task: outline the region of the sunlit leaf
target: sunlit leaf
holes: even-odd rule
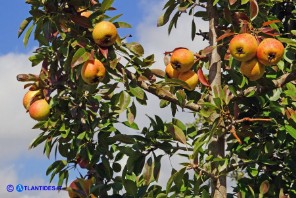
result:
[[[72,56],[71,66],[72,68],[85,62],[90,59],[91,55],[90,53],[85,50],[85,48],[79,48],[75,53],[73,57]]]
[[[25,34],[23,41],[25,48],[27,46],[28,42],[29,39],[34,27],[34,24],[30,26]]]
[[[108,10],[112,5],[114,1],[115,0],[103,0],[103,1],[101,5],[101,9],[104,10]]]
[[[130,42],[132,43],[127,43],[125,44],[128,49],[135,54],[139,56],[142,56],[144,53],[144,48],[139,43],[135,42]]]
[[[23,32],[31,21],[32,21],[33,17],[29,17],[24,20],[22,22],[19,28],[18,33],[18,37],[20,37]]]
[[[186,137],[183,131],[178,126],[174,125],[168,125],[168,131],[170,132],[174,139],[184,144],[186,144]]]

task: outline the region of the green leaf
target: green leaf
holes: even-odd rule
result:
[[[144,53],[144,48],[139,43],[135,42],[130,42],[132,43],[127,43],[125,44],[128,49],[133,53],[139,56],[142,56]]]
[[[161,167],[161,161],[162,155],[156,157],[154,153],[154,165],[153,176],[156,181],[158,181],[159,176]]]
[[[278,88],[273,90],[273,95],[268,99],[271,101],[276,101],[281,97],[282,89],[283,88]]]
[[[127,193],[131,195],[136,196],[137,192],[137,186],[135,182],[128,179],[127,178],[124,182],[124,187]]]
[[[288,133],[295,139],[296,139],[296,129],[293,127],[289,125],[285,125],[285,128]]]
[[[284,38],[278,37],[277,39],[282,42],[292,46],[296,47],[296,40],[294,39]]]
[[[171,176],[168,181],[167,183],[166,190],[167,195],[170,191],[171,187],[174,181],[174,184],[175,182],[177,188],[180,189],[182,185],[183,181],[183,177],[186,170],[186,167],[183,168],[179,170],[180,171],[173,173],[175,174],[171,174]]]
[[[131,94],[137,98],[141,100],[147,99],[146,98],[146,96],[144,91],[143,90],[143,89],[136,85],[132,84],[129,86]]]
[[[177,3],[175,3],[171,4],[166,10],[165,13],[161,15],[158,19],[157,23],[157,27],[159,27],[165,25],[169,20],[171,13],[173,12],[177,5]]]
[[[175,175],[174,178],[174,182],[176,185],[178,190],[179,189],[180,189],[183,183],[183,177],[186,170],[186,167],[183,167],[183,168],[174,174]]]
[[[137,124],[135,122],[131,123],[128,121],[126,121],[122,123],[124,124],[124,125],[130,128],[137,130],[139,130],[139,128]]]
[[[18,39],[31,21],[32,21],[33,17],[29,17],[24,20],[22,22],[19,28],[18,33]]]
[[[202,192],[201,198],[210,198],[210,194],[209,193],[205,188]]]
[[[157,195],[156,198],[167,198],[168,197],[167,194],[163,193],[161,193]]]
[[[25,48],[27,46],[29,38],[31,34],[34,27],[34,24],[32,24],[27,31],[24,37],[23,41]]]
[[[181,129],[177,126],[173,124],[169,124],[168,127],[168,131],[170,132],[174,139],[184,144],[186,144],[186,137],[182,129]]]
[[[130,28],[133,27],[129,24],[125,22],[115,22],[114,25],[118,28]]]
[[[65,170],[59,173],[59,177],[58,184],[56,185],[61,186],[63,185],[63,181],[66,179],[67,180],[69,176],[69,174],[67,170]]]
[[[90,59],[91,55],[90,53],[85,50],[85,48],[79,48],[75,53],[72,58],[71,65],[72,68],[74,68],[74,67],[83,63]]]
[[[47,168],[46,175],[48,176],[53,170],[58,168],[59,166],[60,168],[58,169],[61,169],[61,167],[66,167],[65,166],[67,165],[67,161],[65,160],[59,160],[54,162]]]
[[[117,107],[118,105],[119,109],[120,110],[116,110],[117,113],[121,113],[127,109],[129,104],[130,104],[131,98],[129,94],[125,91],[122,91],[120,94],[118,103]]]
[[[219,0],[215,0],[213,3],[214,7],[219,1]]]
[[[105,11],[109,9],[112,5],[114,1],[115,0],[103,0],[102,4],[101,5],[101,9]]]
[[[117,141],[122,142],[120,143],[131,144],[135,143],[135,141],[133,137],[129,135],[122,134],[118,134],[116,135],[112,136],[114,137],[109,137],[107,141],[108,143],[112,144],[116,142]]]
[[[193,41],[196,35],[196,25],[194,19],[192,20],[191,31],[191,37],[192,41]]]
[[[186,94],[184,90],[178,90],[176,93],[177,98],[180,105],[182,108],[185,104],[186,100]]]
[[[35,148],[36,147],[43,142],[49,137],[43,134],[45,133],[41,133],[38,137],[33,140],[29,147],[29,149]]]

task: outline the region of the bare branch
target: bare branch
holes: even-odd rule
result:
[[[239,120],[236,120],[235,123],[240,123],[248,121],[251,122],[269,122],[273,120],[270,118],[254,118],[246,117]]]

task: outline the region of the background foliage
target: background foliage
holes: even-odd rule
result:
[[[177,27],[178,18],[185,14],[192,15],[192,26],[187,29],[192,32],[192,43],[197,35],[210,40],[210,33],[198,31],[195,22],[198,17],[210,22],[209,2],[217,11],[215,27],[218,31],[217,46],[210,46],[196,53],[197,63],[193,66],[196,72],[200,67],[206,74],[212,65],[208,60],[213,49],[217,48],[222,58],[222,72],[221,85],[213,88],[206,86],[204,75],[200,74],[201,85],[192,92],[182,88],[185,84],[177,80],[169,79],[161,69],[150,68],[154,62],[154,55],[144,56],[144,48],[137,42],[127,43],[123,35],[115,44],[107,49],[98,47],[92,40],[91,33],[94,24],[103,20],[111,21],[119,28],[130,28],[129,24],[120,20],[121,15],[113,16],[112,11],[117,8],[112,7],[113,0],[91,1],[73,0],[25,0],[31,5],[30,16],[22,22],[19,31],[26,46],[30,35],[39,42],[39,46],[29,59],[33,66],[41,67],[39,75],[23,74],[18,76],[18,80],[27,82],[24,88],[42,89],[43,96],[50,102],[51,112],[49,119],[38,123],[33,127],[42,131],[29,147],[33,148],[44,144],[44,153],[47,157],[54,155],[56,160],[46,171],[51,180],[55,177],[59,178],[58,185],[67,186],[69,174],[76,170],[78,156],[88,161],[87,175],[80,175],[85,178],[94,178],[95,182],[90,191],[96,196],[107,197],[190,197],[194,195],[202,197],[210,197],[211,189],[209,181],[228,175],[237,183],[229,197],[237,196],[242,197],[284,197],[286,193],[292,197],[296,196],[295,170],[296,144],[296,91],[295,82],[296,22],[295,1],[267,0],[262,1],[248,0],[183,1],[168,0],[164,7],[164,14],[158,18],[157,26],[168,24],[168,33]],[[259,40],[268,37],[275,37],[285,45],[284,57],[277,66],[267,67],[263,78],[253,83],[239,73],[239,62],[233,59],[227,51],[229,41],[233,35],[242,32],[251,32],[257,36]],[[150,121],[145,128],[139,128],[135,120],[138,105],[146,105],[148,92],[160,97],[159,108],[170,106],[173,114],[188,108],[196,117],[196,122],[188,125],[175,118],[170,122],[164,122],[159,116],[149,117]],[[89,85],[84,83],[80,75],[81,66],[85,61],[94,58],[101,60],[108,71],[105,79],[97,85]],[[165,156],[181,155],[187,159],[179,170],[173,169],[165,187],[159,185],[158,181],[161,168],[161,159]],[[211,137],[224,137],[226,143],[224,156],[211,151]],[[116,127],[118,122],[136,131],[131,134]],[[88,19],[80,15],[85,10],[93,11]],[[120,115],[126,115],[124,120],[119,119]]]

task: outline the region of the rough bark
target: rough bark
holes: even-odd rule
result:
[[[216,27],[218,23],[218,16],[216,8],[213,5],[213,0],[207,0],[207,7],[209,19],[209,41],[211,46],[216,46],[212,52],[210,57],[210,61],[209,82],[210,80],[212,90],[218,89],[217,88],[221,87],[221,56],[219,55],[217,43],[216,39],[217,37],[217,31]],[[227,194],[226,180],[226,176],[222,175],[216,179],[212,179],[211,185],[212,191],[212,197],[217,198],[226,198]],[[225,141],[224,136],[214,136],[211,141],[209,148],[212,155],[216,157],[225,157]],[[217,172],[218,166],[215,162],[212,165],[212,171]]]

